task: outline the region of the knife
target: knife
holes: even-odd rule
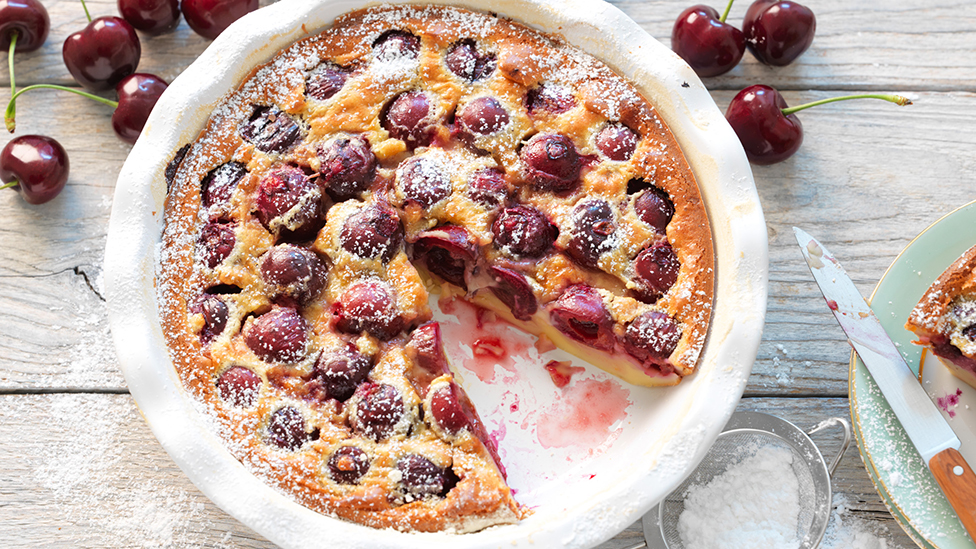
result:
[[[843,268],[824,246],[804,231],[794,227],[794,232],[804,257],[832,312],[849,339],[850,343],[865,365],[904,429],[972,539],[976,541],[976,475],[958,450],[960,441],[924,390],[870,307],[864,300]]]

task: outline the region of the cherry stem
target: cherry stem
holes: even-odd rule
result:
[[[11,95],[15,95],[16,89],[14,71],[14,60],[15,48],[19,32],[13,31],[10,36],[10,42],[8,52],[8,72],[10,76]]]
[[[91,23],[92,19],[90,15],[89,11],[85,2],[85,0],[80,0],[81,2],[87,18],[88,22]]]
[[[824,99],[796,106],[782,109],[783,115],[788,115],[811,107],[834,102],[855,99],[861,99],[865,98],[878,99],[894,103],[900,106],[911,105],[912,101],[903,96],[891,94],[857,94]]]
[[[726,20],[728,15],[729,15],[732,5],[733,4],[735,0],[729,0],[729,1],[724,12],[721,16],[719,20],[720,22],[724,23]]]
[[[0,190],[1,190],[13,187],[18,185],[20,183],[19,182],[15,180],[0,186]]]
[[[10,133],[14,132],[16,125],[15,121],[16,107],[16,99],[26,92],[36,89],[52,89],[70,92],[96,101],[111,107],[114,109],[118,107],[118,102],[111,100],[74,88],[50,84],[36,84],[24,88],[13,94],[8,104],[5,114],[5,124],[7,129]]]

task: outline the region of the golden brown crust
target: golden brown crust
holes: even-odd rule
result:
[[[959,349],[962,355],[971,359],[976,359],[976,341],[964,331],[976,324],[976,246],[973,246],[947,268],[932,284],[912,311],[904,327],[918,334],[920,344],[947,343]]]
[[[514,501],[477,417],[454,435],[434,420],[432,393],[457,384],[445,368],[429,386],[416,381],[424,357],[405,351],[414,329],[429,320],[430,263],[418,251],[426,230],[463,227],[470,250],[461,288],[450,290],[496,310],[524,329],[547,336],[620,377],[640,385],[671,385],[694,371],[706,337],[713,295],[714,261],[709,224],[693,174],[666,125],[640,94],[603,64],[549,36],[504,19],[453,8],[404,6],[367,9],[339,17],[331,29],[290,46],[259,68],[219,106],[181,164],[168,197],[161,255],[160,306],[164,330],[180,378],[193,396],[205,404],[232,453],[263,479],[312,509],[375,527],[423,531],[470,531],[518,520],[528,512]],[[581,158],[580,180],[557,192],[528,183],[528,168],[518,151],[530,137],[541,134],[567,135]],[[597,347],[559,333],[552,316],[557,301],[573,285],[589,286],[612,323],[608,343]],[[541,255],[526,257],[498,243],[492,225],[505,204],[537,208],[558,230],[558,237]],[[362,140],[376,160],[375,177],[366,190],[342,197],[323,185],[323,152],[342,140]],[[367,258],[343,245],[343,233],[350,219],[372,209],[393,209],[403,232],[388,251]],[[393,304],[390,333],[344,325],[343,296],[364,282],[388,287]],[[432,126],[427,145],[396,138],[382,121],[393,97],[418,90],[428,94]],[[585,266],[569,255],[580,207],[600,200],[613,220],[612,239],[593,265]],[[322,286],[275,286],[261,270],[270,252],[287,246],[321,262]],[[443,198],[421,206],[403,190],[408,158],[444,167],[448,191]],[[352,396],[323,390],[322,360],[335,355],[366,357],[371,368]],[[261,321],[285,311],[301,326],[301,343],[284,355],[268,355],[254,339]],[[295,206],[269,220],[261,218],[263,185],[277,175],[315,182]],[[669,247],[678,263],[676,280],[658,296],[635,271],[635,258],[652,247]],[[440,493],[412,492],[404,485],[402,461],[416,454],[438,469],[457,476],[457,485]],[[494,98],[509,118],[496,132],[461,135],[455,116],[479,98]],[[484,78],[460,78],[445,62],[446,51],[468,38],[498,63]],[[377,386],[396,394],[402,408],[389,429],[377,435],[363,425],[361,406]],[[283,150],[258,146],[240,130],[256,117],[267,122],[295,120],[299,137]],[[635,351],[630,327],[651,313],[670,322],[675,341],[650,341],[667,349],[665,357]],[[491,266],[501,267],[524,279],[537,306],[533,313],[513,312],[496,291],[501,283]],[[635,213],[635,201],[647,187],[665,194],[675,209],[662,235]],[[348,445],[368,455],[368,470],[353,482],[338,482],[329,468],[329,458]],[[596,144],[600,130],[623,124],[638,135],[632,154],[615,161]],[[469,185],[475,173],[489,168],[501,172],[508,196],[499,205],[474,198]],[[309,76],[326,65],[340,68],[347,77],[334,95],[322,100],[308,97]],[[398,50],[380,59],[372,46],[387,31],[405,31],[421,39],[416,60]],[[205,204],[201,186],[209,174],[230,165],[244,173],[217,203]],[[542,85],[570,90],[570,108],[530,112],[526,97]],[[256,389],[240,401],[218,386],[234,367],[257,380]],[[213,256],[222,229],[233,235],[231,247]],[[226,316],[226,325],[215,330],[213,316]]]

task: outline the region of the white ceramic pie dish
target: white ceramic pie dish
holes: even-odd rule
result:
[[[501,14],[546,32],[561,34],[567,41],[600,59],[636,84],[670,126],[698,179],[714,235],[717,271],[714,308],[708,340],[697,372],[676,387],[661,389],[627,387],[629,403],[625,419],[614,424],[614,433],[597,452],[578,457],[533,446],[526,437],[514,437],[508,453],[502,441],[503,457],[519,499],[535,512],[517,525],[501,526],[470,534],[411,534],[372,529],[320,515],[292,501],[255,478],[227,450],[191,397],[185,392],[169,358],[159,320],[155,286],[166,185],[163,171],[177,149],[197,137],[214,107],[258,65],[295,40],[325,29],[340,14],[373,4],[361,1],[285,0],[242,18],[223,34],[166,90],[119,175],[106,250],[105,279],[110,320],[121,364],[130,391],[157,438],[190,479],[221,508],[281,547],[566,547],[590,547],[614,536],[662,499],[693,470],[730,417],[742,393],[758,349],[765,315],[768,259],[766,228],[749,165],[734,133],[693,71],[613,6],[597,0],[459,0],[442,3]],[[503,422],[484,400],[495,397],[491,386],[467,387],[487,424]],[[548,382],[545,376],[525,376],[529,385]]]

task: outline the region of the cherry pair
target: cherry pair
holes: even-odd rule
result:
[[[722,75],[737,65],[747,46],[759,60],[767,65],[782,66],[789,64],[805,51],[812,43],[816,26],[815,17],[811,10],[791,0],[756,0],[747,10],[741,31],[725,22],[734,0],[730,0],[721,17],[714,8],[703,5],[695,5],[682,12],[675,23],[672,33],[672,49],[680,56],[702,77]]]
[[[205,38],[213,40],[232,23],[244,15],[258,8],[258,0],[170,0],[118,0],[119,14],[136,29],[151,35],[157,35],[171,31],[177,27],[181,12],[192,30]]]

